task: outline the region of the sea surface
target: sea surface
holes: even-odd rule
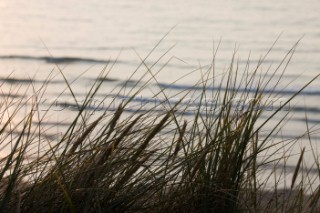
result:
[[[72,106],[75,100],[65,82],[67,78],[79,103],[106,65],[112,68],[98,97],[116,97],[119,101],[128,98],[125,92],[118,94],[112,89],[122,87],[133,88],[135,84],[142,84],[151,79],[147,87],[134,102],[149,101],[154,104],[152,96],[163,87],[174,103],[180,91],[191,90],[202,91],[202,84],[197,83],[211,67],[214,58],[215,72],[213,76],[215,83],[223,82],[221,76],[229,69],[232,59],[241,77],[246,71],[253,72],[262,58],[264,62],[257,68],[257,73],[271,77],[274,70],[280,69],[273,79],[283,78],[275,89],[272,82],[265,92],[276,92],[282,98],[275,101],[277,106],[285,102],[309,81],[320,72],[320,0],[299,0],[263,0],[259,1],[247,0],[164,0],[160,1],[130,0],[105,1],[99,0],[86,1],[82,0],[28,0],[0,0],[0,72],[1,98],[11,97],[16,98],[23,97],[30,98],[45,82],[49,75],[52,79],[46,90],[46,95],[40,105],[40,110],[47,111],[49,105],[58,100],[54,113],[46,122],[55,128],[53,132],[58,132],[68,125],[75,110]],[[307,128],[313,131],[310,136],[313,144],[319,142],[320,102],[320,80],[315,80],[294,101],[290,101],[290,106],[270,123],[271,128],[289,111],[291,119],[275,138],[281,139],[296,137],[306,132]],[[305,135],[297,146],[296,152],[305,146],[309,147],[308,135]],[[216,91],[217,87],[210,85],[207,90]],[[148,69],[157,74],[154,80]],[[103,110],[106,105],[100,103],[99,107]],[[146,63],[139,67],[142,61]],[[134,73],[131,80],[127,80]],[[30,87],[31,81],[34,86]]]

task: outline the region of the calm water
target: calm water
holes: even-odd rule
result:
[[[1,75],[5,75],[13,70],[19,74],[34,70],[40,66],[40,61],[32,62],[20,61],[21,57],[29,57],[33,59],[49,55],[44,43],[55,57],[79,57],[87,59],[105,60],[116,57],[122,48],[120,60],[129,65],[134,65],[138,60],[131,48],[135,49],[143,56],[154,47],[161,37],[173,27],[177,27],[170,33],[160,47],[159,54],[175,43],[177,45],[168,55],[177,57],[187,62],[190,67],[208,64],[211,59],[213,42],[217,43],[222,40],[217,60],[222,68],[228,64],[236,45],[239,49],[239,58],[245,61],[251,51],[252,62],[256,60],[267,51],[278,36],[283,33],[268,60],[277,63],[299,38],[303,37],[288,73],[294,75],[303,73],[304,76],[312,76],[320,71],[320,65],[318,61],[320,57],[320,2],[316,0],[296,1],[281,1],[271,0],[258,2],[247,0],[235,1],[227,0],[215,1],[203,0],[147,1],[138,0],[128,1],[121,0],[115,1],[101,1],[95,0],[89,1],[63,1],[31,0],[27,2],[20,0],[0,0],[0,43]],[[173,60],[173,64],[186,70],[183,63]],[[124,77],[126,70],[117,73],[120,78]],[[7,64],[5,59],[10,56],[14,57]]]
[[[90,82],[102,68],[108,60],[115,60],[120,53],[119,61],[109,76],[117,80],[109,83],[104,90],[119,86],[135,69],[141,60],[135,51],[144,58],[165,34],[173,28],[152,55],[148,58],[147,63],[151,64],[175,44],[173,49],[165,55],[156,67],[160,67],[170,59],[170,63],[158,76],[158,80],[162,85],[176,91],[188,88],[194,84],[194,79],[199,79],[201,72],[196,72],[182,79],[173,86],[168,84],[200,66],[206,67],[212,61],[212,50],[221,42],[216,60],[217,70],[226,71],[233,53],[236,48],[240,67],[244,66],[249,55],[253,67],[261,56],[265,54],[280,34],[280,38],[268,57],[262,70],[267,70],[270,64],[275,68],[294,44],[302,38],[284,77],[285,82],[293,81],[282,94],[286,97],[303,85],[312,77],[320,72],[320,0],[285,0],[281,1],[275,0],[262,1],[242,0],[238,1],[226,0],[177,0],[147,1],[139,0],[97,1],[71,0],[67,1],[59,0],[52,1],[44,0],[0,0],[0,75],[2,95],[6,94],[17,80],[22,84],[35,75],[40,83],[54,67],[50,54],[63,70],[68,79],[72,79],[90,67],[90,71],[83,75],[83,81],[73,84],[74,91],[80,96],[86,92]],[[316,128],[320,121],[320,80],[314,83],[298,98],[293,111],[293,119],[283,132],[283,136],[300,134],[305,131],[305,111],[308,111],[310,125]],[[47,90],[53,96],[65,88],[63,81],[58,76],[56,81]],[[55,116],[52,122],[66,120],[69,113],[64,110]],[[150,91],[145,93],[146,98],[152,94],[152,84]],[[314,134],[314,141],[318,141],[318,134]],[[66,100],[71,97],[66,95]],[[10,75],[10,80],[6,79]]]

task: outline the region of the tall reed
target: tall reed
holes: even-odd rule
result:
[[[277,88],[285,70],[280,66],[289,62],[296,47],[295,44],[274,72],[268,71],[263,75],[259,74],[265,58],[264,56],[254,69],[250,70],[248,65],[242,71],[233,57],[228,69],[219,83],[215,81],[216,69],[213,62],[208,70],[203,71],[195,88],[202,88],[195,106],[185,98],[196,91],[185,91],[180,100],[172,102],[168,92],[157,80],[157,74],[162,70],[155,70],[155,65],[163,56],[152,65],[147,65],[146,60],[153,51],[145,58],[141,58],[141,64],[138,68],[144,67],[146,72],[131,89],[126,89],[126,84],[118,91],[118,95],[126,91],[127,98],[114,110],[111,106],[95,111],[95,116],[88,110],[113,66],[109,63],[94,82],[82,104],[75,103],[78,112],[59,140],[43,137],[47,131],[41,127],[42,123],[34,124],[33,120],[39,115],[37,98],[32,104],[30,111],[16,123],[16,114],[25,108],[22,100],[12,107],[10,98],[2,98],[0,117],[0,151],[10,149],[9,153],[0,159],[0,212],[183,212],[296,212],[319,212],[320,188],[313,191],[308,190],[313,180],[310,173],[302,173],[306,150],[302,149],[291,183],[291,187],[282,191],[280,183],[276,182],[272,192],[263,183],[276,175],[275,170],[264,176],[260,175],[268,165],[276,169],[283,158],[261,158],[262,154],[280,144],[284,149],[291,144],[280,140],[274,143],[271,138],[281,127],[286,115],[262,136],[260,132],[291,100],[318,77],[313,78],[283,105],[264,118],[264,110],[270,98],[278,97],[276,93],[264,93],[267,88]],[[132,112],[130,105],[151,81],[159,86],[159,92],[154,95],[154,99],[159,98],[161,107],[153,106],[148,108],[144,105]],[[62,70],[58,69],[75,101],[76,96]],[[50,83],[50,76],[47,81],[36,93],[39,98]],[[318,153],[313,149],[313,155],[319,175]],[[46,144],[46,149],[40,148],[42,143]],[[302,184],[302,180],[309,180],[308,184]],[[128,80],[135,78],[135,72]],[[237,103],[247,103],[238,107]],[[13,136],[16,131],[18,136]]]

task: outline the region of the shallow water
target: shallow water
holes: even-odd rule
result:
[[[280,36],[274,47],[259,70],[264,74],[271,64],[274,71],[290,49],[301,39],[280,85],[276,90],[285,100],[299,90],[307,81],[320,72],[320,2],[316,0],[286,0],[282,1],[270,0],[257,1],[247,0],[234,1],[230,0],[199,0],[152,1],[134,0],[103,1],[95,0],[90,1],[76,0],[64,1],[32,0],[28,1],[16,0],[0,0],[0,73],[1,97],[6,97],[9,93],[12,97],[31,96],[31,93],[23,94],[28,84],[32,81],[38,89],[52,70],[56,76],[47,89],[48,96],[41,106],[45,112],[51,97],[56,97],[61,91],[66,90],[65,94],[58,100],[65,105],[57,105],[53,115],[46,123],[53,126],[68,119],[67,117],[75,113],[72,106],[74,101],[67,89],[64,81],[58,71],[57,65],[62,69],[66,77],[71,81],[88,69],[79,80],[71,85],[79,99],[83,98],[92,83],[106,63],[117,61],[109,76],[111,80],[105,83],[99,96],[113,96],[112,88],[119,88],[124,85],[130,89],[136,82],[125,82],[142,60],[156,45],[157,47],[145,62],[150,66],[161,58],[151,70],[156,71],[169,62],[157,76],[158,83],[152,82],[142,94],[143,101],[150,99],[159,86],[167,91],[170,96],[183,90],[194,89],[193,85],[201,78],[201,71],[205,71],[212,62],[213,48],[219,48],[215,61],[217,76],[228,69],[233,55],[236,49],[235,58],[242,72],[250,57],[250,71],[254,70],[260,58],[264,56],[275,41]],[[306,111],[310,128],[319,129],[320,117],[320,81],[318,80],[300,94],[295,102],[291,103],[292,119],[281,132],[281,137],[290,137],[299,135],[306,131]],[[144,75],[145,69],[138,72],[133,78],[137,80]],[[311,136],[314,142],[319,141],[319,132]],[[12,88],[19,88],[21,84],[23,88],[15,92]],[[278,116],[270,126],[274,125],[281,116]],[[117,96],[119,102],[127,97]],[[201,91],[202,87],[198,85],[195,90]],[[171,85],[176,78],[181,80]],[[194,70],[192,74],[179,78]],[[215,86],[208,89],[215,90]],[[165,37],[159,45],[158,42]]]
[[[46,46],[53,56],[62,60],[65,56],[67,62],[71,62],[67,57],[75,59],[74,63],[79,61],[97,63],[105,63],[108,59],[113,58],[122,50],[120,61],[133,69],[139,58],[133,53],[132,47],[143,56],[153,48],[160,39],[173,27],[172,31],[161,44],[157,53],[162,54],[170,45],[177,45],[168,55],[178,57],[188,64],[173,59],[172,64],[177,66],[176,70],[183,69],[185,73],[186,67],[205,65],[211,63],[213,41],[216,47],[221,39],[217,60],[222,68],[229,63],[236,46],[239,50],[239,58],[245,62],[251,50],[251,61],[257,61],[261,55],[266,53],[278,36],[283,33],[267,61],[279,62],[296,41],[302,39],[294,57],[293,64],[288,70],[288,74],[312,76],[319,72],[320,66],[317,61],[320,56],[320,16],[318,12],[320,8],[320,4],[317,0],[297,1],[254,1],[246,0],[236,1],[180,0],[172,1],[166,0],[157,2],[137,0],[133,1],[101,1],[95,0],[88,2],[71,0],[66,2],[61,0],[53,1],[47,1],[31,0],[27,2],[20,0],[2,0],[0,4],[0,59],[2,64],[9,59],[6,69],[2,69],[2,75],[12,71],[15,67],[17,73],[20,68],[20,64],[29,61],[37,61],[29,66],[31,71],[40,61],[49,62],[46,57],[50,57]]]

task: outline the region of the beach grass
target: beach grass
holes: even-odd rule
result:
[[[303,162],[306,155],[305,147],[301,149],[293,175],[285,177],[286,166],[281,164],[290,154],[290,147],[297,138],[289,142],[280,139],[276,141],[272,138],[281,128],[288,114],[284,116],[262,135],[261,131],[289,102],[318,77],[311,79],[281,106],[269,113],[267,118],[263,118],[264,110],[271,98],[278,98],[277,94],[270,92],[270,88],[277,88],[295,49],[296,43],[275,70],[260,73],[265,57],[252,69],[240,70],[234,56],[220,83],[214,80],[216,72],[214,63],[206,70],[201,70],[199,80],[194,86],[202,88],[196,104],[185,98],[195,91],[189,90],[177,101],[171,103],[167,90],[158,83],[156,74],[162,70],[154,70],[154,66],[146,63],[147,58],[141,58],[141,65],[146,71],[130,89],[124,84],[116,94],[123,94],[124,89],[128,98],[124,100],[114,109],[110,105],[94,113],[88,110],[114,65],[109,63],[97,77],[83,102],[79,104],[71,85],[58,66],[60,72],[77,109],[75,117],[59,139],[47,138],[38,109],[40,97],[45,93],[46,86],[50,84],[50,76],[40,89],[36,90],[30,109],[23,118],[15,119],[18,112],[24,110],[24,102],[17,100],[13,106],[10,98],[2,98],[0,116],[0,151],[9,150],[0,160],[0,212],[319,212],[320,188],[312,189],[313,180],[320,177],[320,169],[317,151],[311,151],[317,170],[316,174],[304,172]],[[157,106],[147,107],[143,105],[134,110],[130,109],[130,105],[151,81],[160,87],[152,98],[162,100]],[[269,150],[286,150],[281,157],[263,156]],[[290,187],[283,189],[280,179],[290,181]],[[242,109],[236,108],[234,99],[246,104]],[[274,179],[273,187],[268,187],[266,183]],[[136,77],[134,71],[128,82]],[[306,124],[306,135],[311,135]],[[36,125],[33,120],[41,120]],[[216,90],[206,89],[213,86]]]

